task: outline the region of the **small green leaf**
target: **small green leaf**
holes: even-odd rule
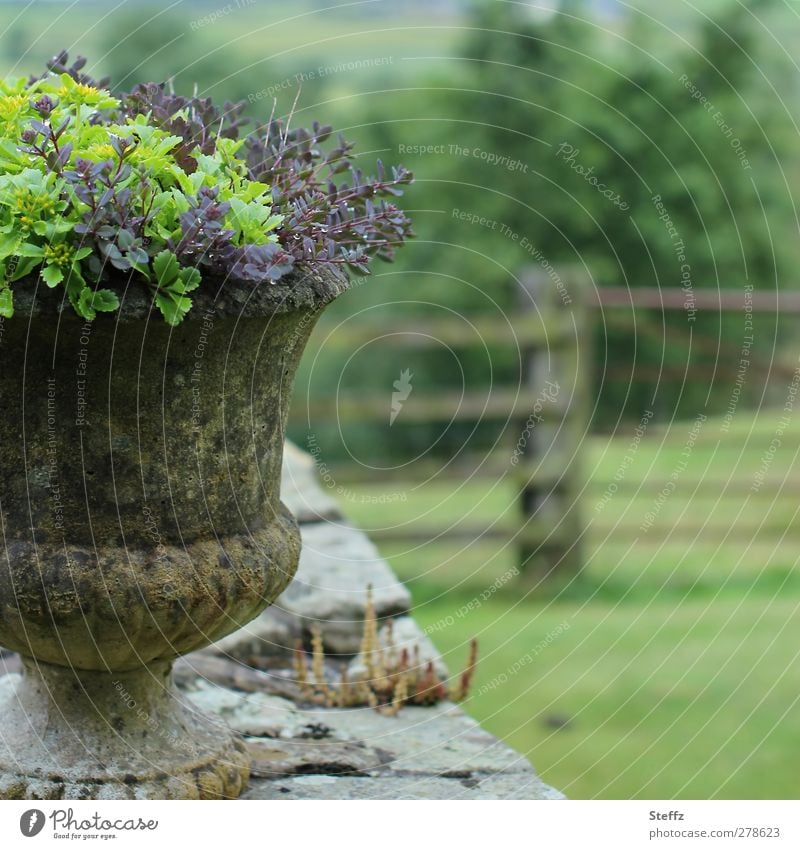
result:
[[[73,305],[81,316],[88,320],[92,320],[96,317],[96,313],[92,306],[93,293],[91,289],[85,286],[81,291],[77,299],[73,301]]]
[[[73,262],[70,269],[70,273],[65,284],[69,296],[71,300],[78,297],[82,291],[87,285],[81,273],[81,269],[79,263]]]
[[[40,258],[44,256],[44,249],[40,246],[29,243],[21,243],[16,250],[16,255],[23,257],[36,257]]]
[[[7,318],[12,318],[14,313],[13,300],[13,294],[11,290],[7,288],[0,289],[0,316]]]
[[[116,293],[107,289],[101,289],[94,292],[90,302],[91,308],[97,311],[106,312],[112,312],[118,309],[120,304],[119,299]]]
[[[153,269],[155,273],[157,281],[161,287],[167,288],[178,275],[180,270],[179,264],[176,255],[168,250],[163,250],[153,259]]]
[[[63,281],[64,275],[60,268],[54,265],[48,265],[41,271],[41,276],[49,288],[53,288]]]
[[[10,278],[11,283],[12,282],[19,280],[31,273],[40,261],[38,257],[21,257],[17,263],[14,271]]]
[[[37,235],[42,236],[48,241],[55,241],[59,235],[71,231],[74,225],[71,221],[59,217],[52,220],[36,222],[33,226],[33,230]]]
[[[130,256],[128,257],[131,267],[131,268],[135,270],[141,274],[148,280],[150,280],[150,269],[148,265],[139,263],[130,258]]]
[[[7,235],[0,235],[0,258],[6,258],[17,254],[19,246],[19,238],[12,232]]]
[[[119,308],[119,299],[115,292],[106,289],[102,289],[95,291],[89,287],[84,285],[79,294],[75,303],[75,307],[82,316],[89,320],[93,320],[96,316],[96,312],[112,312]]]
[[[193,291],[199,286],[201,279],[201,274],[196,268],[183,268],[178,278],[168,288],[168,292],[180,295]]]
[[[172,326],[176,326],[181,323],[183,316],[178,305],[169,296],[157,294],[155,299],[158,307],[168,324]]]
[[[184,268],[181,274],[181,278],[184,284],[184,291],[193,291],[199,286],[202,278],[199,270],[195,268]]]

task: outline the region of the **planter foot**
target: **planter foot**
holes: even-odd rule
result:
[[[246,786],[250,762],[243,740],[218,719],[207,717],[191,707],[175,689],[171,680],[171,663],[160,663],[123,673],[83,671],[39,663],[28,658],[23,677],[9,675],[0,680],[0,799],[213,799],[236,798]]]

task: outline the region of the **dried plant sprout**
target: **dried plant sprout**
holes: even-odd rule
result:
[[[468,697],[478,660],[478,648],[476,639],[471,640],[468,660],[455,685],[449,686],[438,674],[433,660],[421,661],[419,644],[414,644],[411,650],[406,646],[400,648],[395,644],[392,619],[386,623],[387,634],[384,645],[380,638],[372,588],[368,587],[360,655],[364,662],[365,674],[351,682],[346,664],[336,680],[328,674],[322,632],[318,624],[312,628],[311,651],[307,653],[300,640],[296,643],[293,654],[294,677],[303,698],[309,702],[327,707],[352,707],[368,705],[386,715],[395,715],[406,705],[432,705],[447,700],[460,702]]]

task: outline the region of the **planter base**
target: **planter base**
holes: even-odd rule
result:
[[[249,759],[243,741],[220,721],[197,712],[176,691],[171,680],[171,662],[160,662],[134,671],[122,673],[89,672],[50,665],[26,659],[24,676],[5,676],[0,693],[0,799],[207,799],[236,798],[243,790],[249,775]]]

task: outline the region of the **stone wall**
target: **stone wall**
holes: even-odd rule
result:
[[[219,715],[244,735],[255,762],[245,799],[560,799],[561,794],[541,782],[526,759],[486,732],[457,706],[447,700],[431,706],[406,706],[393,716],[366,705],[346,708],[324,707],[310,702],[297,683],[292,654],[298,640],[307,643],[313,628],[320,630],[325,650],[325,673],[337,681],[346,668],[349,680],[358,679],[365,661],[359,655],[367,609],[367,587],[371,586],[377,622],[392,621],[393,644],[399,650],[406,646],[419,664],[431,663],[444,679],[448,671],[432,644],[410,616],[411,597],[367,537],[348,523],[318,484],[312,459],[292,446],[287,446],[283,472],[282,497],[301,523],[303,550],[297,577],[276,604],[244,628],[207,649],[181,659],[174,670],[180,688],[202,709]],[[18,659],[6,653],[0,657],[0,675],[18,671]]]

